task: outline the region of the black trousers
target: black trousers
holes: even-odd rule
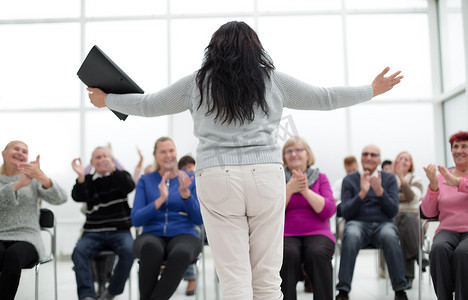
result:
[[[333,291],[333,271],[331,263],[335,248],[335,243],[327,237],[322,235],[315,235],[311,236],[284,236],[284,247],[283,264],[280,273],[282,280],[281,289],[284,296],[284,300],[295,300],[297,296],[296,291],[297,282],[301,280],[302,276],[302,272],[301,265],[304,264],[304,269],[311,282],[314,289],[314,300],[331,300],[334,298]]]
[[[18,287],[21,275],[22,268],[29,267],[35,264],[38,260],[38,254],[34,246],[30,243],[22,241],[0,241],[0,298],[3,300],[14,300]]]
[[[396,219],[396,223],[398,228],[401,247],[405,272],[405,277],[408,278],[414,279],[415,275],[415,263],[418,259],[418,252],[419,254],[418,243],[419,238],[418,229],[418,219],[413,213],[407,212],[402,212],[397,215]]]
[[[200,239],[190,234],[184,234],[173,237],[161,237],[148,233],[139,236],[134,243],[134,254],[139,260],[139,278],[140,300],[166,300],[170,298],[177,288],[188,266],[196,260],[201,250],[202,245]],[[165,267],[163,272],[158,280],[163,262],[165,262]]]
[[[468,299],[468,286],[467,282],[468,274],[468,232],[463,233],[459,233],[447,230],[442,230],[435,235],[430,254],[430,270],[436,294],[439,300],[453,299],[453,292],[455,292],[455,300],[461,300]]]

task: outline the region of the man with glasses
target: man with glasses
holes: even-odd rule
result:
[[[386,172],[378,172],[377,168],[380,164],[380,149],[374,145],[367,145],[362,151],[361,162],[363,171],[351,173],[344,178],[342,185],[342,201],[341,208],[343,217],[346,221],[343,238],[337,288],[339,293],[335,299],[340,300],[347,300],[351,288],[351,284],[356,258],[361,248],[373,247],[382,249],[386,260],[396,300],[407,299],[405,291],[406,283],[401,248],[399,242],[398,230],[395,221],[398,210],[399,201],[397,181],[394,175]]]

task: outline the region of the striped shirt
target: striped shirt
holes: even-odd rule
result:
[[[93,175],[86,175],[83,183],[76,183],[72,191],[72,198],[77,202],[86,202],[86,208],[85,213],[86,219],[84,226],[84,232],[96,232],[129,229],[132,225],[130,217],[130,208],[128,204],[127,195],[136,187],[129,172],[117,170],[107,176],[100,177],[93,179]]]

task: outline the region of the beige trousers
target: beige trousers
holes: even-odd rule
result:
[[[284,223],[285,195],[285,181],[283,167],[279,164],[259,164],[253,165],[222,166],[203,169],[196,172],[196,182],[197,192],[209,244],[212,251],[217,272],[220,282],[223,300],[277,300],[284,299],[280,289],[281,279],[279,272],[282,266]]]

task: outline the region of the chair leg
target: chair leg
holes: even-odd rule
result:
[[[219,284],[219,280],[216,272],[216,269],[214,269],[214,274],[215,286],[216,300],[219,300],[221,297],[221,293]]]
[[[40,263],[37,263],[35,267],[35,300],[38,300],[38,296],[39,280],[39,271]]]
[[[422,254],[423,256],[422,247],[422,232],[423,228],[421,225],[421,221],[419,221],[418,222],[418,239],[419,243],[418,244],[418,288],[418,300],[421,300],[421,294],[422,270]],[[418,219],[420,220],[420,216],[418,216]]]
[[[57,273],[57,260],[55,256],[54,257],[54,288],[54,294],[55,300],[58,300],[58,290]]]
[[[130,270],[129,276],[127,280],[128,281],[129,295],[129,300],[132,300],[132,275]]]
[[[199,281],[200,281],[198,268],[199,262],[197,261],[195,265],[195,276],[196,280],[195,284],[195,299],[198,300],[199,298],[200,291],[199,286],[200,286]]]
[[[385,264],[385,279],[386,295],[390,294],[389,293],[389,277],[388,268]],[[380,278],[380,273],[379,275],[380,270],[379,269],[381,264],[381,260],[382,258],[380,254],[381,249],[377,249],[377,272],[379,280]]]
[[[338,260],[338,250],[336,245],[335,247],[335,251],[333,261],[333,296],[336,295],[337,274]]]

